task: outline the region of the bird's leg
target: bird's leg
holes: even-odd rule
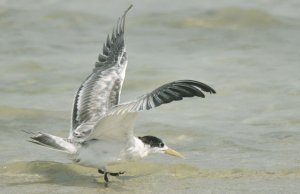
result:
[[[104,179],[107,184],[109,181],[108,176],[108,172],[105,172],[104,175]]]
[[[104,174],[104,179],[106,183],[110,181],[108,179],[108,175],[109,173],[107,171],[102,169],[98,169],[98,173],[103,174]]]
[[[106,183],[109,182],[108,175],[114,176],[118,176],[125,173],[126,172],[108,172],[104,170],[100,169],[98,169],[98,171],[100,174],[104,174],[104,179]]]
[[[98,173],[103,174],[105,174],[105,171],[101,169],[98,169]]]
[[[121,175],[125,173],[124,171],[119,171],[121,172],[114,172],[116,173],[112,172],[108,172],[109,174],[109,175],[113,176],[117,176]]]

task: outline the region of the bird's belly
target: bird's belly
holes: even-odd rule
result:
[[[114,142],[110,142],[103,140],[93,140],[86,142],[80,147],[74,160],[77,163],[84,166],[97,168],[100,169],[105,168],[108,163],[110,163],[121,162],[122,160],[120,157],[121,153],[124,148],[118,143]]]

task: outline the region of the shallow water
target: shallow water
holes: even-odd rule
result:
[[[299,154],[300,144],[300,79],[299,75],[300,47],[300,2],[293,0],[283,2],[275,0],[246,2],[240,0],[211,2],[213,1],[145,1],[123,2],[111,1],[72,1],[72,4],[62,1],[10,1],[0,0],[0,25],[1,29],[0,50],[0,133],[0,177],[1,193],[106,193],[214,193],[297,193],[300,189],[300,158]],[[195,79],[211,85],[217,91],[217,95],[209,95],[204,99],[189,99],[164,106],[141,114],[136,127],[136,134],[141,135],[151,134],[162,138],[171,146],[184,154],[187,158],[183,160],[162,156],[151,156],[144,161],[119,165],[109,168],[127,171],[124,176],[114,178],[107,188],[95,169],[86,168],[71,164],[63,154],[45,149],[27,142],[28,136],[20,131],[22,129],[43,131],[62,136],[68,135],[73,95],[82,81],[91,71],[103,42],[115,23],[117,18],[131,2],[135,5],[128,15],[126,27],[126,42],[129,60],[126,78],[123,89],[122,101],[134,98],[145,93],[166,82],[178,79]]]

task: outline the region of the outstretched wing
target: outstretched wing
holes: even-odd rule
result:
[[[84,133],[88,133],[91,128],[83,123],[89,122],[90,123],[97,120],[107,113],[110,108],[118,104],[122,86],[124,80],[127,63],[127,58],[124,41],[124,34],[125,18],[127,13],[132,6],[130,6],[125,12],[121,18],[119,18],[117,24],[112,33],[111,37],[108,36],[106,42],[103,47],[103,52],[99,56],[92,74],[89,75],[79,88],[77,92],[74,100],[72,116],[72,125],[70,133],[71,137]]]
[[[185,97],[193,97],[195,96],[204,98],[205,96],[203,92],[216,93],[214,89],[207,85],[203,83],[197,81],[191,80],[179,80],[161,86],[153,91],[136,99],[136,100],[114,106],[108,113],[108,115],[114,114],[118,114],[128,112],[137,112],[157,107],[163,104],[169,103],[173,101],[177,101],[181,100]]]
[[[133,133],[134,122],[139,111],[148,110],[173,101],[177,101],[181,100],[185,97],[193,97],[195,96],[204,98],[205,96],[203,92],[207,92],[212,94],[216,93],[214,89],[207,85],[203,83],[197,81],[191,80],[179,80],[164,85],[147,94],[140,97],[133,101],[132,101],[114,106],[107,114],[104,118],[100,119],[95,126],[94,130],[89,139],[107,137],[105,138],[117,139],[120,141],[126,141],[126,136],[127,136]]]

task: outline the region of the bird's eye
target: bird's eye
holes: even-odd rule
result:
[[[161,148],[164,147],[164,143],[159,143],[159,147]]]

